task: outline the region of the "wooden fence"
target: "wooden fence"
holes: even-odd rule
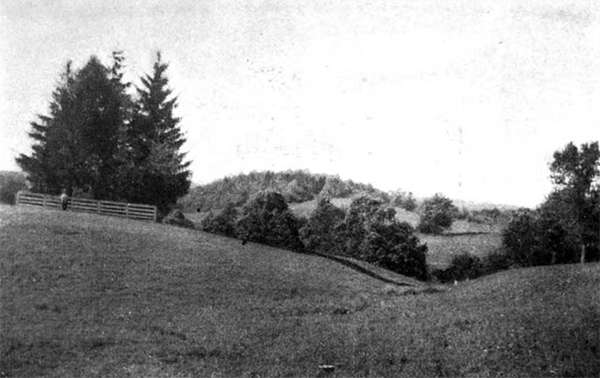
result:
[[[140,220],[156,221],[157,217],[157,210],[156,206],[109,201],[99,201],[87,199],[69,197],[68,210],[72,211],[99,214],[126,218]],[[60,197],[56,196],[25,192],[19,192],[17,195],[17,205],[23,205],[42,206],[47,208],[62,209]]]

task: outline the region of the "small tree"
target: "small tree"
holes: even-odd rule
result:
[[[14,205],[16,201],[16,194],[21,190],[27,189],[27,186],[25,176],[20,174],[9,174],[0,175],[0,202],[7,204]]]
[[[242,216],[237,223],[237,233],[239,237],[245,240],[273,246],[286,248],[297,251],[303,251],[303,246],[300,240],[299,231],[300,223],[290,211],[284,197],[280,193],[266,190],[260,192],[256,195],[243,207]]]
[[[307,251],[311,252],[326,253],[331,253],[336,250],[336,242],[335,231],[344,219],[345,211],[331,204],[329,199],[325,198],[318,201],[317,207],[312,215],[308,220],[306,224],[300,231],[300,237]]]
[[[353,200],[343,222],[334,230],[339,253],[359,259],[394,271],[403,274],[421,279],[427,279],[426,253],[427,249],[426,245],[421,245],[412,228],[408,223],[396,221],[394,208],[385,208],[382,201],[370,196],[362,196]]]
[[[538,213],[527,209],[523,209],[515,214],[503,232],[502,236],[503,244],[512,262],[521,266],[534,266],[536,250],[538,246]]]
[[[419,240],[414,234],[413,228],[406,222],[401,223],[396,221],[386,222],[380,219],[370,225],[368,234],[360,246],[360,254],[363,260],[401,274],[413,277],[422,280],[426,280],[428,276],[426,258],[427,246],[420,244]]]
[[[431,234],[439,234],[451,227],[455,216],[458,210],[451,200],[447,198],[443,195],[438,193],[432,197],[423,201],[421,218],[417,229],[421,232]]]
[[[392,192],[391,205],[399,207],[411,212],[417,209],[417,201],[411,192],[407,193],[402,191],[397,191],[393,193]]]
[[[236,223],[239,213],[234,204],[229,203],[225,208],[215,215],[212,212],[202,220],[201,227],[203,231],[222,235],[230,237],[235,237],[237,233],[236,228]]]
[[[360,252],[360,247],[367,236],[369,226],[376,221],[376,218],[386,216],[382,211],[383,201],[368,195],[363,195],[353,199],[344,220],[335,230],[337,241],[336,245],[337,253],[363,259]]]

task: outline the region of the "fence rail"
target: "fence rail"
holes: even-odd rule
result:
[[[157,217],[157,210],[156,206],[109,201],[101,201],[79,198],[69,198],[68,210],[73,211],[113,216],[139,220],[156,221]],[[59,196],[54,196],[42,194],[25,192],[19,192],[17,195],[17,204],[21,205],[40,206],[55,209],[62,209],[61,202]]]

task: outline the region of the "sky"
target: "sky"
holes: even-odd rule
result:
[[[367,183],[383,190],[405,190],[422,197],[439,192],[451,198],[508,205],[535,206],[552,190],[548,167],[554,153],[570,142],[580,145],[600,138],[600,1],[592,0],[271,0],[196,0],[166,1],[88,0],[20,1],[0,0],[0,170],[18,170],[13,157],[30,152],[32,141],[27,134],[38,114],[47,114],[50,96],[68,60],[81,68],[93,54],[109,65],[112,50],[124,50],[127,78],[136,84],[142,74],[150,73],[157,50],[169,64],[167,75],[179,105],[177,111],[187,143],[182,147],[191,163],[194,183],[206,183],[223,177],[251,171],[302,169]]]

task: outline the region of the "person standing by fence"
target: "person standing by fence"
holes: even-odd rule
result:
[[[63,189],[62,193],[60,197],[61,202],[62,210],[66,210],[68,206],[69,198],[66,189]]]

